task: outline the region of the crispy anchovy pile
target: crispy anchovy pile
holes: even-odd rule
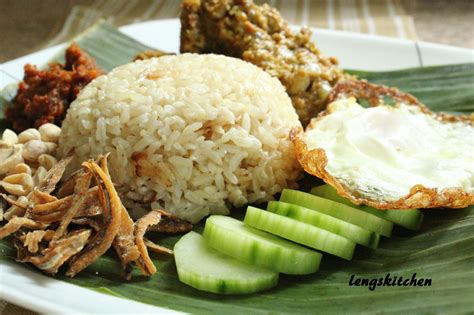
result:
[[[30,263],[46,273],[53,274],[57,273],[59,268],[67,262],[69,266],[66,275],[73,277],[93,263],[112,247],[116,252],[120,260],[127,280],[131,278],[134,263],[145,275],[150,276],[157,272],[147,250],[163,254],[174,254],[171,250],[156,244],[144,237],[147,231],[154,231],[164,233],[183,233],[192,229],[192,225],[161,210],[153,210],[135,222],[131,218],[123,205],[111,180],[107,166],[107,155],[83,163],[81,168],[63,181],[60,187],[56,187],[61,180],[71,158],[66,158],[58,162],[48,173],[44,180],[27,196],[28,204],[25,206],[9,198],[4,194],[0,194],[11,207],[3,216],[5,224],[0,227],[0,239],[10,236],[17,250],[17,261]]]

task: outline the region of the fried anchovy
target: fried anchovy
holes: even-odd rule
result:
[[[77,256],[73,257],[66,275],[72,277],[95,261],[99,257],[105,253],[111,246],[113,241],[119,230],[121,223],[121,208],[122,206],[118,195],[108,173],[104,172],[95,162],[86,162],[82,164],[92,171],[99,188],[99,198],[103,207],[103,214],[105,225],[95,235],[90,243],[86,247],[84,251]]]
[[[144,238],[144,242],[147,248],[151,251],[162,254],[166,254],[173,255],[173,251],[172,250],[165,247],[159,245],[153,242],[146,238]]]
[[[115,238],[113,242],[113,246],[119,257],[124,270],[126,279],[129,280],[131,277],[131,262],[135,261],[140,258],[140,253],[137,246],[135,242],[134,233],[134,226],[133,221],[130,217],[126,208],[122,206],[121,217],[121,223],[119,231]]]
[[[160,221],[154,225],[149,228],[150,231],[155,231],[163,233],[171,233],[171,234],[188,232],[193,228],[192,224],[177,217],[166,212],[161,210],[156,210],[161,213],[162,216]]]
[[[78,178],[82,177],[85,172],[86,171],[82,168],[73,173],[63,181],[61,186],[58,190],[56,196],[57,194],[58,198],[63,198],[67,196],[71,195],[74,193],[74,189],[76,185],[76,182]]]
[[[102,207],[98,204],[91,205],[85,204],[87,205],[83,207],[75,214],[74,219],[86,217],[93,217],[102,214]],[[29,217],[40,222],[45,223],[51,223],[61,221],[66,213],[64,211],[60,212],[56,212],[48,214],[41,215],[37,215],[33,214]]]
[[[57,212],[62,212],[67,210],[73,205],[73,201],[74,195],[70,195],[63,198],[54,200],[50,202],[40,204],[36,204],[30,209],[29,213],[36,215],[40,215],[49,214]],[[97,203],[97,195],[98,187],[93,187],[82,193],[86,196],[85,206],[91,206]]]
[[[53,192],[57,184],[60,180],[65,171],[67,166],[71,161],[73,157],[69,156],[57,162],[48,172],[43,180],[38,184],[37,190],[42,192],[49,193]]]
[[[44,240],[46,241],[50,241],[54,235],[55,231],[53,230],[37,230],[26,233],[23,237],[19,239],[23,241],[23,246],[28,248],[29,253],[35,253],[38,251],[39,247],[39,243]]]
[[[72,204],[63,217],[57,230],[53,238],[53,241],[57,240],[64,235],[68,226],[71,221],[75,216],[80,209],[86,204],[87,196],[87,192],[89,188],[91,182],[92,176],[91,172],[86,172],[83,176],[78,179],[74,190],[74,196],[72,200]]]
[[[113,242],[113,246],[118,255],[125,273],[125,278],[129,281],[131,277],[132,267],[131,262],[138,260],[140,256],[140,253],[134,239],[134,226],[133,221],[125,207],[122,204],[121,215],[121,222],[119,230]],[[99,157],[98,162],[102,170],[107,174],[109,174],[107,163],[107,159],[109,155],[108,152],[105,156]]]
[[[64,180],[61,186],[58,190],[56,194],[59,198],[63,198],[65,197],[73,194],[76,184],[77,180],[83,176],[86,171],[84,168],[82,168],[74,172],[68,177]],[[107,160],[108,155],[109,157],[109,153],[105,154],[107,155],[101,155],[97,158],[95,162],[100,164],[103,169],[107,174],[109,170],[106,170]],[[105,168],[104,170],[104,166],[105,164]]]
[[[82,225],[87,225],[94,229],[96,232],[100,230],[100,225],[97,219],[98,218],[94,218],[82,217],[80,218],[74,218],[72,221],[73,224]]]
[[[25,227],[31,229],[43,229],[47,227],[47,224],[36,222],[28,218],[22,217],[13,217],[8,223],[1,228],[0,229],[0,239],[1,239],[14,233],[20,229],[20,228]]]
[[[135,237],[135,242],[137,245],[141,256],[137,262],[137,265],[145,275],[151,276],[156,272],[156,268],[150,258],[148,253],[147,248],[143,239],[148,227],[158,224],[161,220],[162,214],[160,211],[153,210],[145,215],[134,223],[135,229],[134,233]]]
[[[53,196],[49,193],[44,192],[37,189],[34,189],[29,196],[28,195],[31,204],[34,205],[38,205],[53,202],[58,200],[59,199],[54,196]]]
[[[51,241],[48,248],[44,250],[43,255],[30,257],[25,260],[30,262],[40,269],[47,273],[56,274],[60,266],[70,258],[81,251],[87,242],[92,231],[88,229],[86,230],[81,230],[75,231],[56,241]]]

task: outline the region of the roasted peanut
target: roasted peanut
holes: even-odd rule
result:
[[[23,149],[23,145],[14,145],[12,149],[11,154],[7,157],[6,157],[1,161],[0,162],[0,175],[4,175],[10,172],[17,164],[25,162],[24,161],[22,155]]]
[[[40,165],[34,174],[33,181],[35,186],[38,186],[41,181],[46,177],[47,171],[45,167],[41,166]]]
[[[18,138],[17,134],[13,131],[9,129],[5,129],[2,136],[2,143],[6,144],[7,145],[12,146],[18,143]]]
[[[9,173],[12,174],[19,174],[24,173],[30,175],[32,174],[32,170],[31,170],[30,166],[24,163],[20,163],[16,165],[15,165]]]
[[[33,187],[34,183],[33,182],[33,178],[27,174],[23,173],[21,174],[16,174],[10,175],[6,177],[0,182],[0,186],[1,186],[9,193],[18,196],[22,196],[26,195],[30,192]]]
[[[18,142],[21,143],[26,143],[32,140],[41,140],[41,136],[38,130],[33,128],[31,128],[25,130],[18,135]]]
[[[41,136],[41,140],[45,141],[46,142],[52,142],[57,143],[61,132],[61,128],[53,124],[49,123],[40,126],[39,128],[39,132]]]
[[[52,142],[44,142],[46,145],[48,149],[48,154],[53,155],[55,155],[56,150],[58,146],[56,143]]]
[[[25,207],[28,205],[28,198],[24,196],[19,196],[17,200],[18,203]]]
[[[57,162],[57,159],[54,157],[48,154],[43,154],[38,157],[38,163],[47,170],[49,171]]]
[[[1,146],[0,149],[0,162],[3,161],[4,161],[10,157],[13,153],[14,151],[13,147],[9,146]]]
[[[24,145],[23,149],[23,153],[22,155],[25,160],[31,162],[36,162],[38,158],[40,155],[48,153],[48,148],[46,144],[40,140],[30,140]]]

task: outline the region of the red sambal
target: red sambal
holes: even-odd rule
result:
[[[54,63],[50,64],[47,69],[41,70],[31,64],[26,64],[24,68],[25,73],[23,81],[19,85],[18,92],[12,102],[12,106],[7,107],[5,111],[6,118],[11,124],[13,129],[18,132],[32,127],[37,128],[46,123],[52,123],[60,125],[65,116],[71,102],[75,100],[78,94],[84,86],[104,72],[96,65],[95,60],[86,53],[82,51],[78,45],[74,43],[66,50],[65,57],[65,65]]]

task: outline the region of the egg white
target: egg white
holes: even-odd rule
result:
[[[324,150],[328,159],[326,171],[343,183],[349,190],[356,191],[362,196],[390,201],[396,200],[407,195],[411,187],[420,184],[428,188],[444,189],[458,187],[469,193],[474,193],[474,128],[468,124],[460,122],[452,123],[438,120],[435,115],[423,113],[418,107],[402,104],[395,106],[381,106],[365,108],[358,104],[353,97],[334,102],[328,106],[329,114],[322,117],[305,132],[303,139],[309,150],[320,148]]]

